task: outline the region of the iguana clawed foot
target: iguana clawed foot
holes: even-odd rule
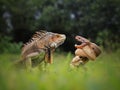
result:
[[[80,36],[76,36],[75,39],[80,42],[82,43],[79,45],[75,44],[75,48],[77,48],[75,51],[75,56],[72,60],[70,64],[70,66],[75,67],[80,67],[78,66],[83,65],[90,60],[94,60],[100,55],[101,51],[99,47],[100,46],[98,46],[94,43],[90,42],[89,40],[85,38]]]

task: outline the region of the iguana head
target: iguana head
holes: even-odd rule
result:
[[[66,38],[67,37],[63,34],[54,33],[48,32],[52,35],[49,36],[49,46],[52,48],[56,48],[62,44],[63,44]]]
[[[35,36],[33,37],[34,40],[34,37],[36,38],[37,37],[38,39],[37,40],[38,43],[37,44],[39,48],[45,48],[45,47],[53,48],[53,49],[57,48],[59,46],[62,44],[63,44],[66,38],[66,36],[64,34],[58,34],[59,33],[47,32],[47,31],[39,31],[39,32],[37,32],[37,34],[35,34]],[[35,36],[36,36],[36,37]]]

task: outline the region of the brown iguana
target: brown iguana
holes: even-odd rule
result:
[[[59,45],[63,44],[66,38],[67,37],[63,34],[54,33],[41,30],[41,31],[36,32],[36,34],[34,34],[31,40],[25,44],[24,45],[22,49],[22,54],[21,52],[22,59],[18,62],[16,63],[21,64],[22,64],[27,68],[29,68],[34,67],[38,65],[43,61],[46,63],[50,63],[51,65],[52,61],[52,55],[54,51]]]

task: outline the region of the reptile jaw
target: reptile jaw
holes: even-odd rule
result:
[[[57,47],[62,44],[63,44],[66,39],[66,36],[64,35],[60,35],[61,37],[60,41],[58,41]]]
[[[59,35],[63,38],[61,39],[64,40],[66,39],[66,36],[64,35]]]
[[[66,38],[66,36],[64,35],[60,35],[61,39],[56,42],[51,43],[50,46],[52,48],[56,48],[62,44],[63,44]]]

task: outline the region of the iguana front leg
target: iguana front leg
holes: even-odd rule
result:
[[[53,43],[49,44],[49,46],[45,46],[46,48],[45,52],[46,50],[45,58],[45,62],[47,63],[51,63],[49,64],[53,63],[53,51],[54,53],[56,46],[57,48],[56,44],[57,45],[56,43]]]
[[[45,62],[47,63],[51,63],[49,64],[53,63],[53,52],[49,47],[46,51],[45,58]]]

